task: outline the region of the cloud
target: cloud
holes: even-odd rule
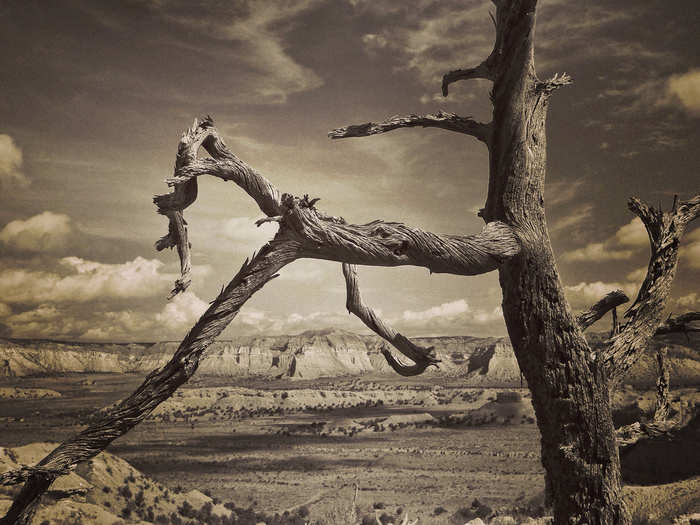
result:
[[[641,220],[637,216],[627,224],[618,229],[614,236],[615,242],[620,245],[638,248],[646,247],[649,243],[649,238],[645,227]]]
[[[672,76],[667,80],[667,92],[675,101],[679,102],[685,110],[694,115],[700,115],[700,69],[694,69],[686,73]]]
[[[6,134],[0,134],[0,188],[4,188],[14,186],[24,187],[29,184],[29,180],[22,171],[23,159],[22,151],[15,143],[12,137]]]
[[[168,329],[189,328],[205,312],[209,305],[208,303],[200,299],[192,292],[187,291],[178,295],[167,303],[165,307],[155,317],[156,322],[161,323]]]
[[[648,245],[648,237],[645,229],[641,221],[636,217],[628,223],[618,229],[615,234],[603,242],[593,243],[589,243],[585,247],[565,252],[562,256],[564,260],[571,262],[583,261],[592,262],[600,262],[614,260],[625,260],[630,258],[641,249]]]
[[[274,237],[278,229],[276,223],[263,223],[259,228],[255,224],[256,219],[247,217],[233,217],[226,220],[222,223],[218,223],[212,230],[218,232],[228,240],[241,247],[256,249],[261,247]],[[223,249],[230,250],[230,246],[222,245]]]
[[[1,302],[0,303],[0,318],[5,317],[11,314],[12,312],[11,308],[6,304]]]
[[[252,95],[256,95],[255,102],[267,104],[284,103],[289,95],[318,88],[324,81],[312,70],[300,64],[288,54],[284,36],[293,28],[298,17],[319,4],[319,0],[304,0],[293,2],[275,0],[243,6],[236,3],[222,3],[205,11],[197,10],[192,15],[189,4],[171,1],[154,4],[155,10],[166,19],[192,31],[197,31],[206,36],[207,43],[212,38],[235,43],[237,49],[229,50],[228,59],[236,63],[228,67],[237,71],[235,92],[242,100],[245,95],[249,103]],[[212,51],[198,46],[196,51],[207,54]],[[174,45],[185,45],[174,40]],[[221,54],[221,49],[217,47],[217,53]]]
[[[680,260],[682,265],[687,265],[693,269],[700,269],[700,228],[696,228],[682,239],[682,244],[680,250]]]
[[[469,312],[470,310],[469,306],[463,298],[455,301],[447,303],[444,303],[438,306],[432,307],[426,310],[416,312],[410,310],[404,311],[402,317],[404,321],[422,321],[431,320],[435,318],[452,317]]]
[[[679,297],[676,302],[679,307],[693,307],[698,304],[700,304],[700,295],[695,292]]]
[[[123,264],[107,264],[91,261],[76,257],[66,257],[58,261],[67,275],[63,275],[53,272],[28,270],[15,268],[0,271],[0,295],[6,303],[40,304],[50,302],[65,302],[76,303],[107,299],[143,298],[163,294],[175,277],[171,274],[160,273],[163,263],[154,259],[149,260],[139,257]]]
[[[638,285],[631,282],[607,282],[597,281],[595,282],[583,282],[573,285],[565,286],[565,291],[567,299],[574,309],[583,309],[589,307],[598,301],[611,291],[621,289],[631,298],[635,297]]]
[[[591,204],[584,204],[570,210],[568,214],[555,220],[549,230],[554,233],[565,230],[569,233],[578,233],[579,229],[577,227],[590,220],[593,216],[594,206]]]
[[[563,259],[571,262],[580,261],[588,261],[599,262],[613,260],[625,260],[631,257],[635,252],[631,250],[619,250],[609,249],[608,243],[590,243],[584,247],[563,253]]]
[[[207,308],[208,304],[200,299],[193,293],[188,291],[169,301],[160,312],[149,312],[137,305],[120,309],[85,308],[85,304],[67,303],[43,303],[17,314],[9,316],[5,320],[11,328],[13,337],[24,337],[67,338],[94,341],[123,341],[165,339],[176,339],[183,336]]]
[[[33,216],[25,220],[14,220],[5,225],[0,231],[0,242],[19,251],[38,252],[55,251],[64,247],[74,230],[72,226],[70,216],[46,211],[40,214]]]

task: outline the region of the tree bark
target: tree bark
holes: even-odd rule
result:
[[[542,441],[542,461],[547,473],[547,483],[556,524],[627,524],[629,517],[622,502],[620,467],[609,401],[608,383],[605,370],[593,356],[563,293],[547,229],[544,210],[544,187],[546,167],[546,115],[550,86],[538,80],[534,69],[533,48],[536,2],[532,0],[500,2],[497,11],[497,62],[493,67],[493,132],[490,146],[490,172],[488,198],[483,215],[486,221],[499,220],[511,226],[521,240],[521,251],[498,269],[503,296],[504,317],[517,360],[531,390]]]
[[[667,356],[668,351],[667,347],[662,347],[657,350],[656,359],[658,376],[656,384],[656,397],[655,408],[653,418],[654,422],[658,422],[665,421],[668,417],[670,413],[669,391],[670,383],[670,371],[668,367]]]

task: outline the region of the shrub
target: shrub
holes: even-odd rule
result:
[[[448,511],[444,508],[445,507],[440,506],[438,507],[436,507],[433,512],[433,515],[438,516]]]

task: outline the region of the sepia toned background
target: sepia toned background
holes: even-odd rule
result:
[[[272,180],[280,190],[322,198],[317,207],[352,222],[392,219],[441,233],[471,233],[482,228],[476,212],[486,200],[488,160],[485,147],[473,139],[439,130],[404,130],[371,138],[331,141],[325,136],[332,128],[400,114],[449,111],[487,121],[490,113],[487,82],[473,81],[454,85],[447,100],[439,94],[441,75],[451,69],[476,65],[491,49],[494,31],[487,2],[276,1],[211,3],[147,1],[117,3],[85,1],[50,3],[8,1],[0,5],[0,273],[0,335],[102,341],[179,340],[244,259],[273,235],[276,225],[254,226],[260,210],[236,186],[207,178],[200,181],[200,198],[186,213],[193,247],[194,281],[188,292],[167,303],[166,296],[179,270],[175,253],[156,253],[152,243],[166,231],[166,220],[156,214],[151,197],[168,190],[162,180],[171,174],[178,138],[196,116],[212,113],[231,150]],[[649,249],[645,229],[625,208],[630,195],[669,207],[676,192],[682,199],[698,191],[700,92],[698,9],[693,1],[583,2],[552,0],[543,2],[538,14],[537,65],[541,78],[566,70],[575,82],[551,99],[549,126],[548,223],[571,305],[578,310],[617,286],[633,294],[644,275]],[[429,274],[424,268],[361,268],[360,275],[367,302],[408,335],[505,335],[496,274],[469,278]],[[284,269],[281,277],[256,294],[224,334],[288,334],[328,326],[363,332],[361,322],[347,313],[340,264],[301,260]],[[687,233],[670,308],[676,312],[700,308],[700,226]]]

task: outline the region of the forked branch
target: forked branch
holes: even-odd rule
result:
[[[688,224],[700,215],[700,194],[687,201],[679,203],[676,197],[671,212],[658,210],[637,199],[631,199],[629,203],[630,210],[640,217],[647,230],[651,246],[651,255],[647,273],[634,303],[624,314],[625,321],[604,352],[610,376],[617,380],[632,366],[640,352],[646,348],[650,340],[659,329],[663,330],[662,317],[670,292],[677,267],[680,240]]]
[[[478,122],[469,117],[461,117],[454,114],[440,111],[434,114],[420,115],[413,114],[406,116],[393,116],[380,123],[371,122],[363,124],[349,126],[335,129],[328,133],[329,138],[336,139],[354,137],[363,137],[383,133],[402,128],[419,127],[433,127],[461,133],[473,136],[484,143],[488,143],[491,129],[490,125]]]
[[[423,373],[429,365],[436,365],[439,361],[435,356],[434,347],[420,347],[401,334],[397,332],[380,318],[371,308],[364,304],[359,288],[357,272],[354,265],[344,264],[342,266],[346,284],[347,297],[346,304],[348,311],[356,315],[369,328],[392,345],[403,354],[416,363],[412,365],[405,365],[396,360],[388,349],[383,348],[382,352],[388,363],[398,374],[405,376],[414,376]]]

